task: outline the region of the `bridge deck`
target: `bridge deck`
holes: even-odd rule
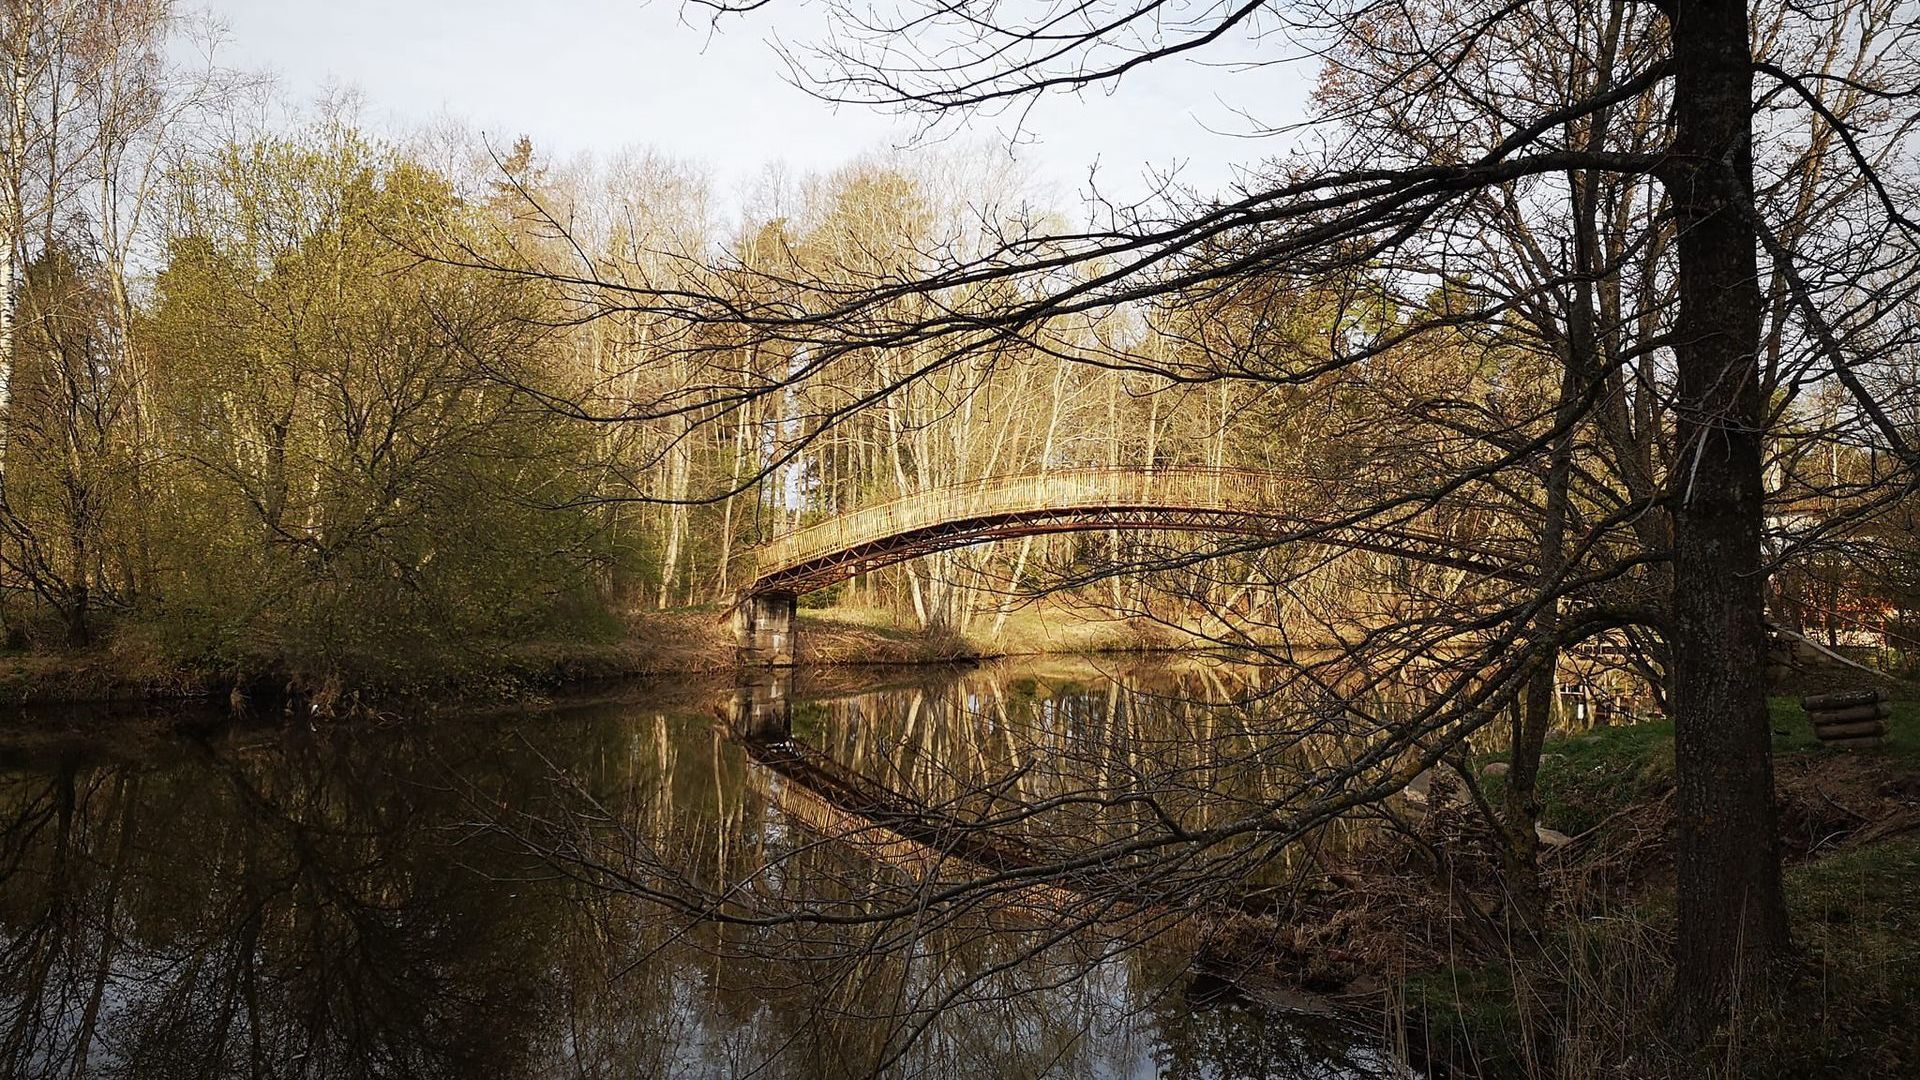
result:
[[[1278,535],[1321,527],[1322,522],[1287,510],[1308,480],[1270,471],[1189,467],[1071,469],[1041,474],[994,477],[902,497],[798,529],[744,554],[734,576],[746,595],[801,594],[869,570],[922,555],[982,541],[1036,534],[1113,528],[1216,531]],[[1433,535],[1399,526],[1345,526],[1331,543],[1351,548],[1386,551],[1478,573],[1507,576],[1527,561],[1508,552],[1499,557],[1454,537]]]
[[[740,580],[751,581],[747,592],[809,591],[868,567],[841,565],[840,559],[877,566],[963,543],[1035,532],[1138,524],[1107,519],[1146,513],[1238,516],[1275,507],[1284,479],[1274,472],[1170,466],[1166,468],[1089,468],[989,478],[910,495],[841,515],[781,536],[747,554]]]

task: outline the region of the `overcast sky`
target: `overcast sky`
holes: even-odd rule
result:
[[[915,120],[850,106],[834,108],[785,81],[769,40],[818,41],[817,14],[793,0],[776,0],[766,12],[727,20],[716,34],[692,9],[670,0],[211,0],[210,7],[228,29],[227,64],[277,74],[285,96],[309,102],[331,84],[360,89],[370,119],[403,128],[444,115],[457,117],[501,140],[528,133],[553,159],[643,145],[707,164],[725,200],[775,159],[800,172],[829,169],[865,151],[909,144],[919,129]],[[1098,161],[1101,190],[1124,198],[1142,193],[1149,170],[1181,165],[1180,179],[1205,191],[1223,186],[1234,164],[1262,157],[1264,144],[1243,137],[1253,123],[1237,109],[1251,110],[1266,124],[1295,120],[1310,71],[1295,67],[1233,72],[1216,65],[1181,62],[1138,71],[1113,92],[1047,99],[1025,119],[1028,144],[1011,149],[1053,198],[1065,203],[1086,188],[1087,169]],[[1008,120],[991,118],[958,137],[1005,148]]]

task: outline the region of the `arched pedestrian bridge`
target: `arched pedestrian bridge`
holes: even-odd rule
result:
[[[1345,523],[1320,508],[1312,517],[1289,507],[1302,502],[1302,478],[1277,472],[1189,467],[1119,467],[1076,469],[989,478],[917,493],[794,530],[744,554],[733,577],[745,582],[734,616],[735,634],[747,662],[782,665],[794,662],[794,614],[797,597],[868,571],[932,553],[988,541],[1042,534],[1118,529],[1193,531],[1286,537],[1311,532],[1315,542],[1354,549],[1379,551],[1492,576],[1508,576],[1515,563],[1459,541],[1398,524]]]

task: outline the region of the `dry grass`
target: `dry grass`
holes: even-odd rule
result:
[[[1672,977],[1670,728],[1662,723],[1603,730],[1560,743],[1542,773],[1548,820],[1589,831],[1578,845],[1552,857],[1559,910],[1551,933],[1535,947],[1450,939],[1447,954],[1408,983],[1407,998],[1437,1072],[1571,1080],[1684,1076],[1734,1080],[1904,1075],[1920,1057],[1920,773],[1907,750],[1920,710],[1896,709],[1894,740],[1876,751],[1835,751],[1816,745],[1785,704],[1776,702],[1776,750],[1789,899],[1800,957],[1779,1003],[1754,1011],[1702,1056],[1686,1055],[1668,1040]]]

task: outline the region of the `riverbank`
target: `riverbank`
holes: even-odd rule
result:
[[[1920,1058],[1920,742],[1920,700],[1896,701],[1884,747],[1834,751],[1819,744],[1795,696],[1771,699],[1786,886],[1799,955],[1779,1003],[1753,1008],[1741,1030],[1725,1033],[1708,1059],[1688,1058],[1671,1042],[1672,850],[1672,728],[1666,721],[1603,729],[1551,743],[1540,774],[1545,824],[1574,838],[1545,858],[1557,905],[1548,934],[1531,941],[1507,928],[1497,941],[1485,941],[1456,914],[1420,923],[1425,933],[1374,942],[1372,961],[1400,965],[1390,1009],[1418,1038],[1435,1073],[1455,1075],[1600,1077],[1733,1076],[1762,1079],[1899,1075]],[[1461,880],[1472,880],[1472,839],[1449,835],[1435,849]]]
[[[528,641],[475,641],[455,647],[423,647],[406,655],[359,656],[345,652],[320,663],[264,654],[245,665],[210,666],[175,657],[164,638],[139,628],[110,629],[101,642],[84,648],[29,648],[0,653],[0,708],[203,701],[234,705],[295,697],[319,712],[343,714],[424,702],[469,705],[512,701],[615,680],[726,674],[737,668],[728,611],[710,606],[636,613],[603,632]],[[799,669],[973,662],[1002,656],[1166,651],[1191,643],[1169,630],[1055,606],[1032,606],[966,633],[929,633],[900,625],[884,612],[861,609],[802,609],[799,615]]]

